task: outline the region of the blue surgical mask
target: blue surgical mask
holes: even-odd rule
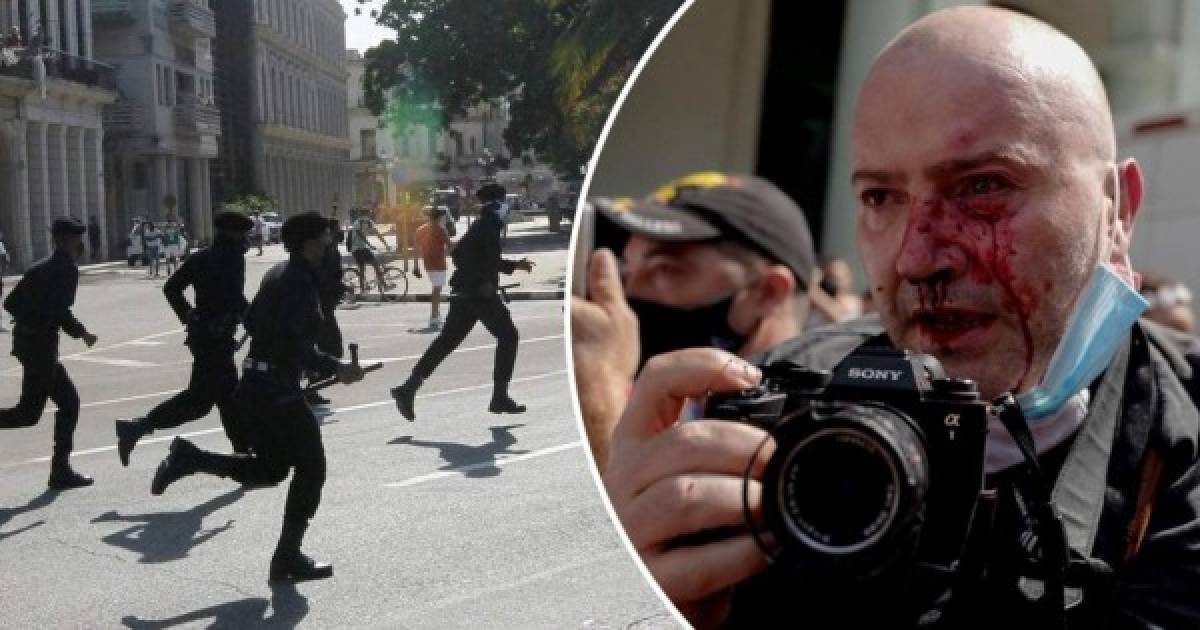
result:
[[[1105,262],[1098,265],[1075,305],[1065,333],[1049,363],[1045,377],[1037,387],[1016,397],[1028,423],[1032,425],[1055,415],[1068,400],[1098,377],[1108,365],[1124,341],[1133,323],[1147,308],[1148,302],[1131,286],[1120,277],[1109,263]]]
[[[505,203],[500,203],[493,211],[497,217],[503,222],[506,222],[508,218],[510,210],[509,204]]]

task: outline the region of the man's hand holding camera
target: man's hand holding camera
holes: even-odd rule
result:
[[[770,443],[761,449],[767,433],[744,423],[714,420],[678,421],[688,398],[700,398],[712,392],[733,392],[758,385],[762,372],[734,355],[714,348],[692,348],[655,356],[648,362],[634,386],[623,415],[615,430],[604,481],[614,508],[635,547],[662,588],[693,624],[718,623],[727,617],[732,601],[731,587],[765,569],[767,561],[744,524],[743,497],[745,492],[752,515],[757,515],[761,506],[759,480],[772,451]],[[751,480],[744,490],[743,475],[752,459]],[[713,540],[713,529],[723,533]]]

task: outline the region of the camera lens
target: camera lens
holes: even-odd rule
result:
[[[903,412],[884,404],[837,405],[813,410],[816,421],[795,423],[801,429],[792,435],[777,435],[779,450],[767,472],[767,519],[786,546],[798,547],[802,552],[844,565],[839,568],[858,574],[873,572],[907,550],[914,523],[919,522],[929,478],[925,449],[919,431]]]

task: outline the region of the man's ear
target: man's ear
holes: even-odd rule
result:
[[[756,292],[756,296],[762,307],[762,312],[766,313],[793,299],[796,288],[796,281],[791,270],[782,265],[774,264],[766,267]]]
[[[1135,159],[1130,158],[1116,166],[1115,175],[1119,183],[1119,198],[1114,200],[1115,212],[1110,225],[1111,253],[1108,260],[1126,280],[1136,287],[1140,287],[1140,275],[1133,270],[1129,257],[1135,223],[1144,195],[1144,180],[1140,168]]]

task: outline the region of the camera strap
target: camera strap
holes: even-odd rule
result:
[[[1014,397],[1008,393],[994,404],[999,418],[1011,435],[1029,467],[1028,505],[1040,546],[1041,562],[1040,582],[1023,576],[1017,585],[1028,598],[1036,600],[1045,613],[1047,622],[1053,618],[1055,627],[1065,628],[1065,611],[1067,607],[1066,586],[1066,573],[1070,560],[1063,520],[1051,499],[1051,488],[1039,462],[1034,440],[1024,416]]]
[[[1026,596],[1037,600],[1051,618],[1065,624],[1065,609],[1082,602],[1081,582],[1089,582],[1112,573],[1107,564],[1092,557],[1105,497],[1109,462],[1115,440],[1129,357],[1129,344],[1125,343],[1117,353],[1101,381],[1089,409],[1088,420],[1084,423],[1054,484],[1041,468],[1031,432],[1019,407],[1011,396],[1006,396],[995,403],[999,417],[1028,463],[1032,479],[1029,500],[1042,550],[1042,580],[1023,577],[1018,586]]]

